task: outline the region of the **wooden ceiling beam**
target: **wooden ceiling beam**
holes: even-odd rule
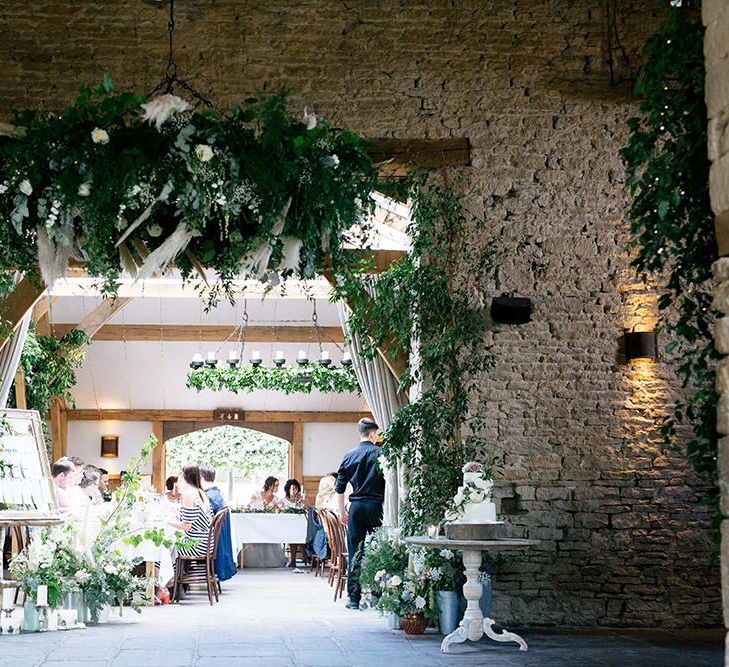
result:
[[[9,294],[0,304],[0,317],[9,325],[2,328],[2,332],[14,331],[26,314],[34,308],[45,292],[45,287],[41,284],[27,277],[23,277]],[[0,332],[0,349],[5,343],[9,336]]]
[[[97,410],[91,409],[77,409],[67,411],[67,420],[72,421],[181,421],[210,422],[215,421],[215,412],[211,410],[166,410],[122,409],[118,410],[108,409]],[[301,423],[314,422],[337,423],[355,423],[364,417],[371,417],[371,413],[365,411],[361,412],[284,411],[245,411],[245,422],[286,422]],[[232,422],[219,422],[223,425]]]
[[[179,342],[224,342],[230,338],[232,343],[237,340],[236,325],[199,325],[187,324],[183,325],[137,324],[104,324],[93,336],[94,341],[156,341]],[[316,329],[312,326],[248,326],[246,330],[246,342],[267,343],[314,343],[318,342]],[[344,337],[341,327],[327,326],[320,328],[322,343],[344,343]],[[72,324],[54,324],[52,328],[54,337],[59,338],[70,330],[81,326]]]
[[[385,177],[403,177],[412,172],[415,168],[426,169],[438,169],[442,168],[470,166],[471,162],[470,151],[470,141],[466,137],[452,138],[437,139],[416,139],[376,138],[368,140],[370,144],[367,151],[373,161],[380,165],[380,174]]]
[[[75,328],[84,331],[90,338],[94,338],[96,334],[113,316],[124,308],[132,299],[129,297],[121,297],[111,298],[107,297],[82,320]]]

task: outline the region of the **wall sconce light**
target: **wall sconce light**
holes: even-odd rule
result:
[[[656,331],[624,331],[625,356],[627,361],[638,359],[646,359],[657,360],[657,354]]]
[[[101,436],[101,457],[106,458],[114,458],[118,457],[118,449],[119,437],[115,435],[110,435],[108,436]]]

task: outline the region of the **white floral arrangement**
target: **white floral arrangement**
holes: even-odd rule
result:
[[[463,484],[454,497],[452,506],[445,514],[446,522],[455,522],[464,517],[466,505],[476,504],[490,500],[493,483],[491,476],[491,470],[486,468],[479,462],[472,461],[465,464],[462,469],[463,475]]]

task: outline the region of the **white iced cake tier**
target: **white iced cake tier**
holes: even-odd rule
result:
[[[464,506],[464,515],[458,521],[458,523],[483,524],[486,523],[496,523],[496,508],[494,503],[486,501],[479,503],[470,503]]]

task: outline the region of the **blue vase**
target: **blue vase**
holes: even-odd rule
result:
[[[28,632],[38,632],[39,628],[39,615],[38,610],[34,602],[29,599],[25,602],[24,609],[24,613],[22,629]]]
[[[454,631],[458,626],[459,620],[459,595],[454,591],[436,591],[436,603],[439,609],[439,625],[441,634],[447,635]]]

